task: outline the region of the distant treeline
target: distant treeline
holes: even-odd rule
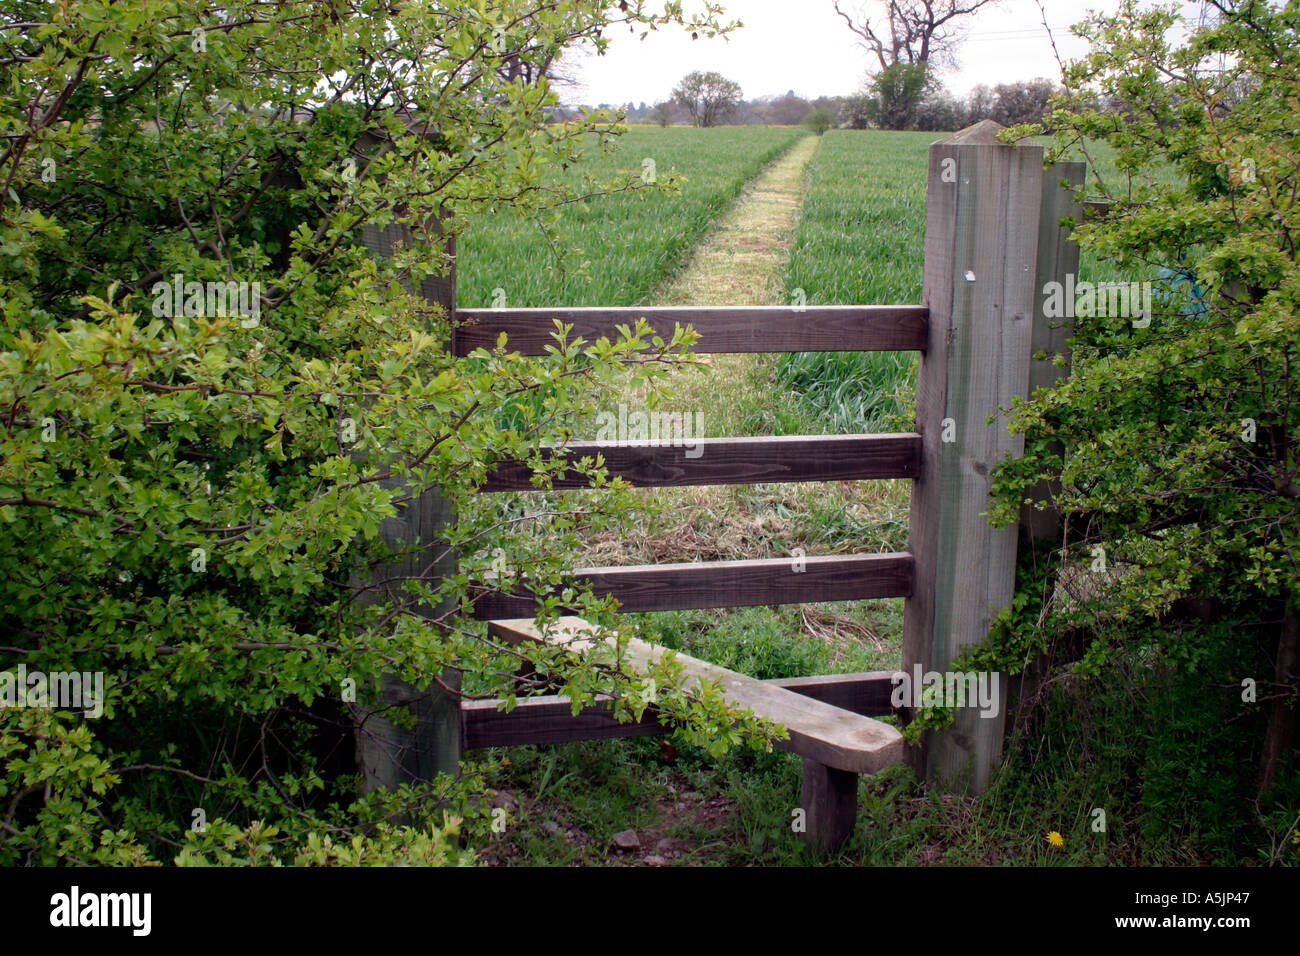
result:
[[[1042,121],[1048,109],[1049,96],[1059,87],[1047,79],[1037,79],[993,86],[979,85],[962,98],[940,86],[919,101],[899,128],[940,131],[957,130],[983,119],[992,119],[1006,126]],[[841,128],[863,129],[897,124],[880,121],[876,94],[869,92],[805,99],[791,90],[784,94],[743,100],[721,125],[777,124],[792,125],[801,123],[812,111],[825,107],[833,112]],[[623,110],[628,122],[669,124],[690,123],[690,118],[680,104],[670,101],[651,104],[643,103],[606,103],[560,108],[555,115],[556,120],[573,119],[594,109]]]

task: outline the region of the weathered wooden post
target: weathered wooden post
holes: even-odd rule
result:
[[[1023,437],[1009,434],[1003,416],[987,421],[1016,396],[1028,394],[1036,303],[1035,286],[1043,171],[1042,147],[1002,145],[995,139],[1001,125],[985,119],[930,148],[923,295],[929,314],[928,343],[921,357],[917,385],[917,428],[923,442],[921,475],[913,484],[909,533],[915,568],[913,590],[905,605],[903,671],[909,675],[946,672],[952,660],[970,646],[986,640],[993,615],[1012,600],[1018,529],[989,527],[987,519],[990,471],[1005,455],[1023,452]],[[909,762],[928,779],[947,786],[982,792],[1001,754],[1006,698],[1005,675],[999,675],[991,711],[959,705],[952,729],[931,735],[909,754]]]
[[[802,762],[802,773],[800,805],[807,815],[804,842],[820,856],[835,852],[851,835],[856,823],[859,774],[830,767],[805,756]]]
[[[440,773],[458,773],[462,738],[460,725],[459,672],[448,668],[439,676],[442,686],[433,679],[418,687],[385,674],[378,694],[361,695],[352,708],[356,730],[356,753],[365,792],[429,780]],[[369,603],[409,600],[402,587],[410,579],[437,581],[455,570],[456,557],[439,538],[439,532],[454,519],[451,504],[436,488],[425,488],[400,509],[398,515],[382,520],[379,535],[396,556],[391,561],[370,570],[359,600]],[[411,242],[410,228],[393,224],[381,229],[371,224],[363,227],[363,243],[378,256],[390,256],[395,244]],[[419,292],[427,302],[443,307],[450,318],[454,312],[454,264],[445,275],[423,279]],[[440,615],[447,607],[421,606],[416,612],[429,619]],[[440,231],[440,219],[432,216],[424,228]],[[385,488],[398,488],[402,481],[396,478],[383,481]],[[394,721],[390,715],[405,712],[406,722]]]

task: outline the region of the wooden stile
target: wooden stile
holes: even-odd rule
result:
[[[775,745],[851,773],[873,773],[901,759],[902,739],[898,731],[886,724],[790,691],[770,682],[758,680],[678,652],[673,659],[683,667],[687,690],[703,679],[718,684],[728,704],[747,709],[788,729],[790,738]],[[580,618],[568,616],[559,618],[549,630],[540,631],[532,619],[492,620],[489,630],[500,639],[516,642],[528,640],[553,644],[580,653],[602,639],[600,629]],[[642,671],[665,654],[665,649],[631,637],[625,646],[626,662],[634,671]]]
[[[999,408],[1066,373],[1031,357],[1034,350],[1063,355],[1069,327],[1042,314],[1045,284],[1078,269],[1078,251],[1058,222],[1085,209],[1058,179],[1081,183],[1081,164],[1060,164],[1044,174],[1041,147],[997,144],[998,125],[986,120],[931,146],[922,304],[917,305],[777,307],[454,309],[454,273],[424,281],[421,293],[451,316],[453,355],[494,348],[504,332],[507,350],[542,356],[554,346],[555,320],[572,325],[569,337],[592,343],[644,318],[665,339],[687,324],[701,333],[700,353],[920,350],[915,434],[709,438],[672,434],[642,441],[580,441],[544,451],[571,464],[551,487],[575,490],[589,485],[571,466],[601,455],[610,475],[640,487],[908,478],[914,480],[907,552],[577,569],[568,577],[588,582],[597,595],[613,595],[627,612],[905,597],[903,672],[944,671],[962,650],[986,639],[993,615],[1012,598],[1017,548],[1016,528],[993,530],[986,521],[991,470],[1008,454],[1020,455],[1024,441],[1009,434]],[[790,728],[788,749],[805,757],[801,801],[810,845],[825,853],[840,845],[854,829],[858,773],[873,773],[904,755],[901,734],[870,716],[911,713],[892,704],[896,671],[760,681],[678,654],[691,679],[719,681],[729,700]],[[441,676],[452,692],[385,680],[380,699],[358,704],[358,752],[368,789],[457,771],[461,749],[663,733],[653,708],[638,722],[620,724],[601,706],[573,713],[566,697],[529,698],[505,714],[495,701],[458,702],[456,671]],[[1002,685],[996,717],[982,717],[976,707],[959,708],[953,730],[930,736],[906,758],[929,779],[945,786],[983,790],[1000,755],[1006,695]],[[377,586],[397,588],[410,577],[439,577],[454,568],[454,556],[437,545],[438,531],[453,516],[436,489],[424,489],[398,517],[383,522],[383,539],[404,555],[372,576]],[[532,623],[539,599],[525,589],[502,594],[485,582],[474,592],[476,613],[498,638],[566,641],[577,652],[593,637],[586,622],[568,617],[543,636]],[[483,492],[534,490],[531,470],[523,462],[502,462],[489,474]],[[1027,541],[1056,533],[1055,515],[1025,511],[1021,523]],[[381,256],[410,236],[391,229],[367,229],[365,244]],[[664,650],[635,640],[627,648],[633,668],[649,666]],[[417,717],[413,728],[402,729],[383,715],[396,704]],[[377,600],[381,591],[362,589],[360,600]]]
[[[821,853],[839,845],[851,832],[855,822],[858,773],[874,773],[902,759],[903,736],[891,726],[793,692],[770,682],[760,681],[677,652],[673,660],[682,666],[687,690],[706,679],[720,688],[727,703],[779,724],[788,731],[789,739],[775,742],[778,747],[804,756],[804,779],[800,809],[804,811],[804,839]],[[580,653],[602,638],[599,629],[578,617],[564,617],[542,632],[531,619],[495,621],[489,625],[494,635],[509,641],[545,641]],[[631,669],[643,672],[666,652],[663,648],[630,638],[623,649]]]

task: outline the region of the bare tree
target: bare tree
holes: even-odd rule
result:
[[[842,6],[840,0],[835,0],[835,9],[870,52],[875,55],[882,71],[898,63],[948,65],[954,64],[954,48],[965,35],[963,19],[997,0],[874,0],[850,14]]]

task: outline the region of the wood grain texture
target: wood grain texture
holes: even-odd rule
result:
[[[462,746],[464,750],[661,734],[672,729],[661,724],[653,708],[647,710],[640,721],[618,722],[608,707],[586,707],[574,716],[568,698],[556,694],[520,699],[510,712],[501,711],[499,700],[466,701],[461,704]],[[866,717],[884,716],[894,712],[890,704],[895,671],[880,671],[810,677],[770,679],[764,682]]]
[[[991,529],[986,518],[991,469],[1007,454],[1020,455],[1024,437],[1010,435],[1000,410],[1028,392],[1035,295],[1034,285],[1042,186],[1042,147],[977,144],[969,135],[931,146],[923,298],[930,315],[929,337],[918,377],[917,430],[923,441],[921,477],[913,485],[909,543],[916,560],[914,587],[905,610],[903,668],[942,671],[966,648],[986,640],[993,615],[1010,601],[1014,582],[1016,528]],[[1002,700],[996,717],[981,718],[975,709],[961,708],[951,731],[929,735],[924,753],[913,756],[929,778],[978,792],[985,788],[1002,747]],[[951,421],[953,442],[942,442],[945,418]]]
[[[677,652],[674,659],[682,666],[687,690],[705,679],[718,685],[729,705],[749,710],[788,729],[790,739],[776,742],[777,747],[808,757],[826,766],[854,773],[873,773],[902,759],[903,744],[901,734],[891,726],[692,657]],[[532,618],[491,621],[491,633],[504,640],[521,641],[527,640],[542,641],[582,653],[604,638],[599,630],[579,617],[561,617],[547,632],[540,631]],[[627,666],[634,671],[644,672],[652,662],[658,661],[666,649],[635,639],[629,639],[625,648]]]
[[[561,449],[546,448],[547,457],[561,455],[570,462],[602,456],[610,478],[620,477],[637,487],[652,487],[909,478],[919,474],[920,436],[912,433],[819,436],[787,436],[744,438],[693,438],[676,447],[658,441],[596,442],[573,442]],[[533,471],[521,462],[504,462],[491,473],[481,490],[487,492],[536,490],[531,481]],[[589,488],[589,480],[578,474],[567,474],[552,481],[555,489]]]
[[[1045,353],[1049,360],[1032,359],[1029,386],[1031,394],[1039,388],[1050,386],[1069,374],[1070,351],[1068,341],[1073,332],[1074,321],[1070,316],[1049,317],[1044,307],[1048,299],[1049,283],[1067,284],[1067,275],[1079,276],[1080,250],[1071,237],[1072,229],[1060,225],[1062,217],[1071,217],[1077,225],[1084,220],[1085,205],[1076,198],[1085,179],[1087,164],[1062,162],[1044,169],[1036,273],[1036,306],[1032,351]],[[1030,557],[1039,568],[1051,560],[1059,548],[1060,514],[1054,506],[1041,510],[1025,503],[1019,510],[1020,555]],[[1051,670],[1051,654],[1038,654],[1018,674],[1007,678],[1008,711],[1013,714],[1022,702],[1035,699]],[[1036,483],[1025,495],[1032,500],[1051,501],[1060,489],[1060,480],[1054,476]],[[1050,359],[1054,356],[1064,356],[1065,368],[1057,368]],[[1063,454],[1064,447],[1058,441],[1051,446],[1058,455]]]
[[[1069,317],[1048,317],[1045,308],[1052,282],[1065,285],[1067,275],[1079,276],[1080,248],[1071,238],[1072,229],[1060,226],[1062,218],[1071,217],[1076,224],[1082,222],[1084,205],[1075,198],[1085,180],[1086,164],[1079,162],[1061,162],[1045,169],[1043,175],[1035,281],[1035,306],[1031,350],[1032,355],[1045,353],[1045,360],[1031,359],[1029,378],[1029,395],[1040,388],[1049,387],[1069,374],[1070,349],[1067,342],[1073,333],[1073,320]],[[1030,541],[1037,539],[1055,539],[1060,527],[1059,513],[1054,509],[1039,511],[1030,506],[1022,506],[1020,514],[1021,528]],[[1027,495],[1035,500],[1047,500],[1059,490],[1059,481],[1044,481],[1035,486]],[[1059,369],[1052,360],[1059,356],[1064,358],[1065,366]],[[1070,186],[1061,186],[1061,180],[1067,180]],[[1064,450],[1058,445],[1058,454]]]
[[[912,587],[912,556],[907,553],[874,554],[707,562],[578,569],[571,572],[571,579],[589,581],[596,596],[613,595],[621,604],[621,612],[630,612],[822,602],[908,596]],[[536,597],[521,591],[508,594],[482,589],[475,596],[475,613],[479,620],[530,616],[537,612]]]
[[[677,325],[693,327],[702,337],[692,350],[698,353],[770,353],[775,352],[913,350],[923,348],[926,337],[926,310],[916,305],[877,305],[867,306],[773,306],[479,309],[463,309],[456,312],[455,354],[467,355],[476,348],[495,349],[500,332],[507,333],[506,350],[539,356],[555,345],[555,320],[574,325],[568,340],[580,337],[592,344],[604,336],[614,342],[619,336],[617,325],[633,327],[641,316],[665,339],[671,338]]]
[[[809,757],[804,757],[803,764],[800,804],[805,813],[805,830],[801,837],[818,854],[826,854],[835,850],[852,834],[856,821],[858,784],[859,779],[857,774],[821,764]]]

